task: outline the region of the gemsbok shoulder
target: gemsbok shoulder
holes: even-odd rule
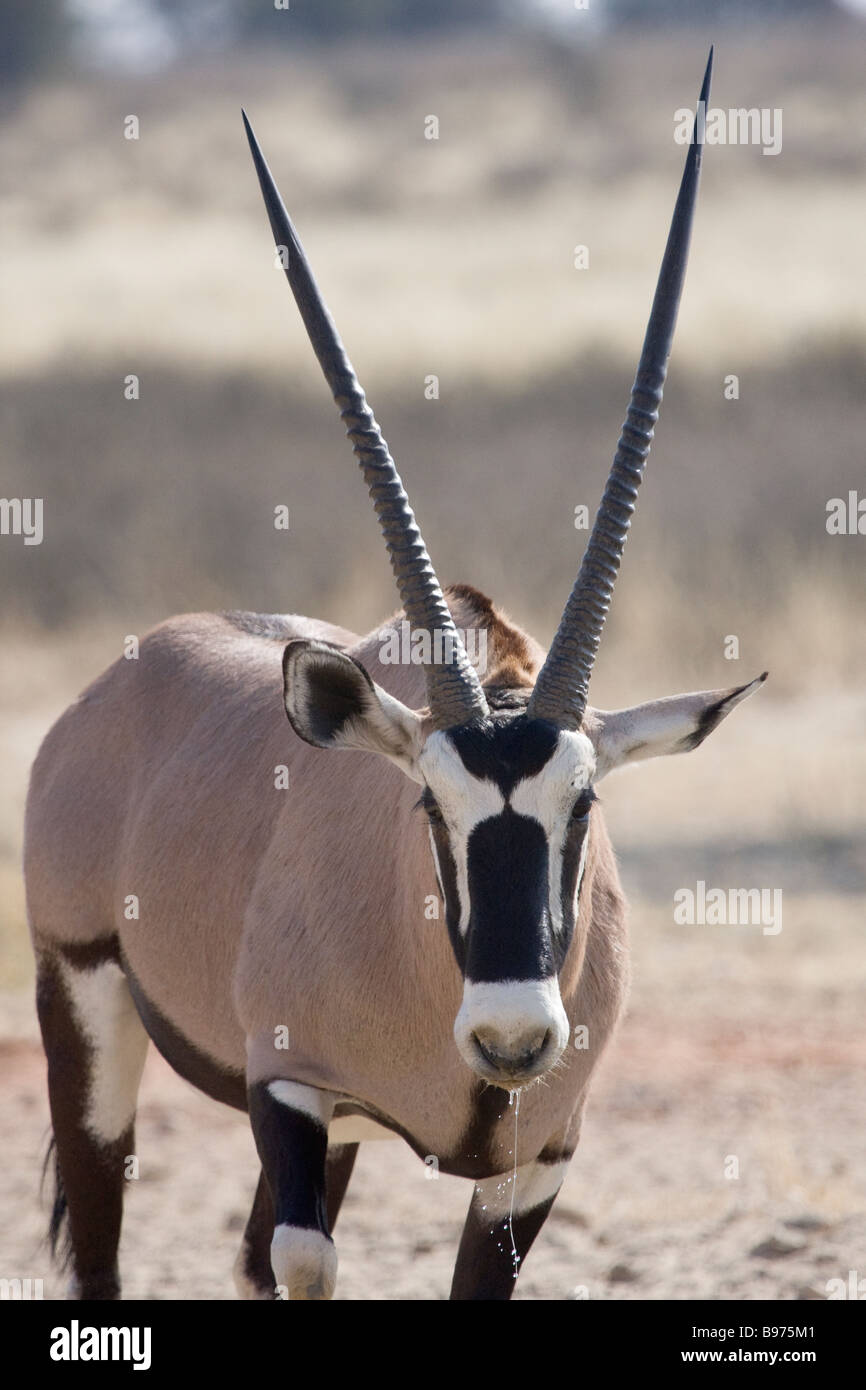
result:
[[[589,681],[656,423],[685,270],[702,156],[697,128],[690,145],[626,420],[581,566],[548,653],[474,588],[441,589],[384,438],[365,399],[246,117],[254,165],[291,289],[368,485],[403,607],[364,638],[324,621],[294,615],[200,614],[171,618],[142,639],[138,661],[119,659],[81,695],[49,732],[34,763],[27,810],[25,861],[29,918],[37,961],[37,1005],[47,1059],[57,1187],[49,1234],[71,1259],[71,1296],[116,1298],[125,1157],[133,1153],[137,1094],[149,1038],[178,1073],[213,1098],[248,1113],[262,1169],[235,1270],[238,1291],[250,1298],[329,1299],[338,1271],[332,1232],[361,1140],[399,1136],[422,1158],[475,1184],[453,1276],[452,1299],[506,1299],[554,1200],[578,1140],[590,1079],[622,1008],[628,976],[624,902],[595,787],[606,774],[630,761],[692,750],[762,682],[672,697],[609,713],[588,706]],[[390,660],[386,642],[406,624],[422,661]],[[277,767],[288,769],[288,791],[274,788]],[[427,920],[430,903],[442,905],[442,922]],[[711,52],[700,95],[709,97]],[[588,1045],[570,1046],[579,1027]]]

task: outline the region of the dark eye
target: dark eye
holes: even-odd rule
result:
[[[572,822],[580,822],[584,821],[588,818],[592,804],[596,798],[591,789],[585,789],[578,798],[573,807],[570,818]]]
[[[422,804],[427,814],[429,821],[435,825],[444,825],[444,818],[440,809],[432,794],[426,791],[422,798]]]

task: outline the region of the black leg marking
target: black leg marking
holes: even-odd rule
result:
[[[332,1296],[336,1275],[336,1254],[329,1234],[326,1191],[327,1129],[333,1105],[328,1097],[314,1088],[277,1080],[255,1084],[248,1089],[248,1106],[253,1133],[273,1202],[274,1224],[270,1261],[279,1297],[291,1299],[324,1299]]]
[[[67,1226],[66,1261],[71,1264],[74,1296],[87,1300],[110,1300],[121,1296],[117,1257],[125,1185],[124,1162],[135,1151],[133,1123],[110,1140],[102,1141],[87,1128],[87,1111],[94,1058],[93,1047],[81,1029],[56,960],[43,955],[39,960],[37,978],[37,1008],[48,1064],[48,1088],[54,1136],[57,1189],[49,1232],[52,1247],[59,1253],[64,1222]]]
[[[274,1299],[275,1281],[270,1262],[270,1246],[274,1229],[274,1209],[270,1190],[264,1172],[260,1172],[252,1207],[234,1269],[235,1284],[240,1296],[247,1299]]]
[[[273,1299],[276,1282],[270,1262],[270,1247],[275,1225],[273,1199],[263,1170],[259,1178],[252,1208],[235,1266],[235,1283],[241,1297],[252,1299]],[[331,1146],[328,1150],[326,1172],[326,1212],[329,1232],[332,1233],[349,1183],[359,1147],[357,1143]]]
[[[486,1221],[479,1221],[475,1203],[471,1205],[459,1248],[450,1295],[450,1300],[510,1300],[516,1287],[515,1266],[512,1238],[519,1258],[517,1269],[521,1270],[526,1257],[553,1204],[553,1196],[526,1213],[514,1215],[510,1232],[501,1218],[493,1225]]]

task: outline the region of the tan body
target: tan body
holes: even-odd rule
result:
[[[37,950],[87,946],[117,936],[123,960],[146,998],[196,1049],[242,1082],[284,1076],[359,1102],[407,1137],[419,1153],[436,1155],[441,1168],[474,1177],[502,1172],[510,1165],[514,1126],[503,1091],[477,1106],[483,1086],[461,1059],[452,1036],[463,984],[442,920],[428,916],[439,897],[424,818],[414,809],[418,790],[400,771],[371,753],[329,754],[301,742],[286,722],[281,697],[280,657],[288,636],[319,637],[356,655],[380,685],[412,707],[425,703],[420,668],[380,664],[378,628],[366,639],[309,619],[290,617],[279,637],[250,635],[220,615],[193,615],[167,621],[142,640],[138,660],[120,659],[82,695],[48,734],[34,768],[27,816],[26,857],[29,908]],[[522,1098],[518,1141],[521,1164],[551,1146],[571,1152],[586,1085],[621,1006],[627,976],[623,902],[604,822],[595,807],[578,924],[559,983],[569,1021],[589,1027],[590,1048],[569,1048],[556,1071]],[[519,635],[524,665],[507,668],[506,679],[531,685],[542,652],[498,619],[488,633],[492,678],[503,680],[501,658]],[[454,603],[456,624],[465,630],[475,616]],[[288,767],[288,789],[275,788],[276,769]],[[279,1028],[288,1029],[289,1048],[273,1047]],[[126,916],[131,895],[138,899],[138,919]]]

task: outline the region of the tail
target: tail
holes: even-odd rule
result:
[[[60,1268],[66,1268],[71,1254],[71,1245],[69,1236],[67,1199],[60,1170],[55,1138],[52,1132],[43,1164],[40,1188],[40,1193],[44,1194],[45,1184],[51,1168],[53,1180],[53,1198],[47,1236],[52,1256]]]

